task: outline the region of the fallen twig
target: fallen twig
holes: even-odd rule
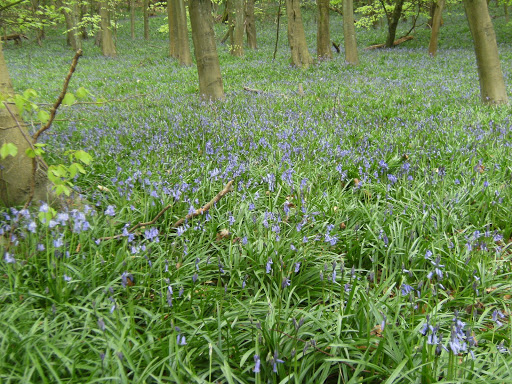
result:
[[[223,190],[218,193],[212,200],[201,208],[187,215],[186,217],[179,220],[173,224],[172,228],[177,228],[184,224],[188,220],[192,218],[205,213],[206,212],[225,195],[233,190],[232,185],[235,180],[230,180],[226,185]]]
[[[184,224],[186,221],[192,218],[205,213],[216,203],[225,195],[233,190],[232,188],[233,180],[230,180],[226,185],[223,190],[218,193],[211,201],[202,207],[189,214],[185,217],[179,220],[172,225],[172,228],[177,228]],[[169,204],[160,211],[151,221],[145,222],[140,222],[129,229],[127,233],[133,233],[136,229],[154,224],[168,209],[172,207],[172,204]],[[117,235],[99,238],[98,240],[102,241],[109,240],[118,239],[124,236],[123,234],[117,234]]]
[[[78,60],[82,55],[82,51],[81,49],[76,52],[74,57],[72,61],[70,69],[65,79],[63,87],[61,92],[58,98],[52,107],[50,111],[50,116],[46,124],[39,129],[33,136],[33,143],[36,143],[39,136],[45,131],[49,129],[55,117],[57,110],[61,104],[66,94],[69,82],[76,68]]]
[[[406,41],[412,40],[415,37],[411,36],[405,36],[398,39],[393,42],[393,46],[396,46]],[[367,50],[371,50],[376,49],[385,48],[386,44],[384,43],[380,44],[376,44],[365,48]]]
[[[263,93],[264,91],[259,90],[257,89],[253,89],[246,86],[245,86],[242,88],[246,91],[259,94]]]

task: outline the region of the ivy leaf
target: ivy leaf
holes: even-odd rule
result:
[[[62,104],[69,106],[75,103],[76,101],[76,100],[75,96],[71,93],[66,93],[62,101]]]
[[[3,159],[10,155],[11,156],[16,156],[18,152],[18,149],[16,145],[12,143],[4,143],[0,148],[0,158]]]

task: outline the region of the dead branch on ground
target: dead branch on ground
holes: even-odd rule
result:
[[[404,42],[414,39],[414,37],[412,36],[404,36],[394,41],[393,46],[396,46]],[[364,48],[367,50],[379,49],[387,47],[385,43],[381,43],[383,44],[377,44]]]
[[[232,186],[234,181],[235,180],[230,180],[226,185],[212,200],[202,207],[187,215],[183,218],[174,223],[171,228],[175,229],[183,225],[187,221],[197,216],[201,215],[205,213],[225,195],[233,190]],[[172,204],[169,204],[160,211],[151,221],[145,222],[140,222],[129,229],[127,233],[133,233],[137,229],[141,227],[145,227],[154,224],[168,209],[172,207]],[[117,235],[99,238],[98,240],[103,241],[107,240],[118,239],[124,236],[123,234],[117,234]]]

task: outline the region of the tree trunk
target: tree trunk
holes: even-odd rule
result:
[[[240,57],[244,55],[244,44],[243,40],[244,34],[244,0],[229,0],[230,6],[230,13],[229,22],[232,27],[233,32],[232,34],[230,51],[231,55]]]
[[[434,15],[432,19],[432,25],[431,36],[428,50],[429,56],[433,57],[436,55],[438,46],[438,39],[441,22],[442,13],[444,6],[445,0],[438,0],[438,3],[435,4],[435,8]]]
[[[135,0],[130,0],[130,28],[131,36],[132,40],[135,40],[135,6],[136,8]]]
[[[149,40],[149,0],[144,0],[143,3],[143,10],[144,30],[144,38],[145,40]]]
[[[212,10],[211,0],[190,0],[189,7],[189,12],[192,29],[192,33],[195,57],[196,58],[199,81],[199,89],[201,97],[206,100],[225,99],[219,61],[216,47],[215,36],[213,28]]]
[[[108,8],[108,2],[103,0],[100,4],[100,16],[101,20],[100,24],[101,30],[101,46],[103,55],[109,57],[114,57],[117,55],[115,45],[113,40],[111,27],[110,20],[110,12]]]
[[[288,20],[288,39],[291,51],[291,57],[292,65],[301,68],[308,68],[313,62],[313,61],[308,49],[304,31],[300,8],[300,0],[286,0],[286,9]]]
[[[346,62],[352,65],[357,65],[359,62],[358,57],[356,36],[353,9],[353,0],[343,0],[343,28],[344,32],[345,54],[345,58]]]
[[[332,55],[330,38],[329,21],[329,4],[330,0],[317,0],[317,5],[319,20],[317,26],[317,56],[319,60],[328,60],[332,59]]]
[[[190,50],[188,30],[186,14],[186,10],[184,0],[169,0],[175,3],[174,9],[176,10],[176,15],[175,19],[176,23],[177,35],[176,45],[177,51],[177,57],[181,66],[188,66],[192,65],[192,60]]]
[[[509,17],[508,6],[508,5],[505,1],[504,6],[504,10],[505,20],[508,25],[510,19]]]
[[[7,206],[20,205],[26,202],[29,198],[32,184],[35,181],[33,201],[48,201],[49,189],[50,184],[46,175],[46,168],[44,163],[41,159],[37,158],[35,162],[36,167],[35,178],[33,176],[33,160],[25,155],[25,151],[29,149],[32,140],[15,106],[10,104],[9,108],[15,117],[12,116],[6,108],[0,108],[0,147],[6,143],[13,143],[19,151],[15,157],[9,156],[0,161],[0,203]],[[14,93],[7,69],[3,53],[2,47],[0,42],[0,93],[12,95]],[[17,121],[21,125],[18,127]]]
[[[167,0],[168,30],[169,28],[169,51],[170,57],[176,58],[178,57],[177,48],[178,31],[177,22],[177,12],[175,8],[175,4],[174,0]]]
[[[402,12],[404,0],[396,0],[394,9],[391,15],[387,15],[388,27],[388,34],[386,42],[386,48],[391,48],[395,46],[393,44],[395,40],[396,31]]]
[[[78,11],[78,3],[66,3],[58,2],[59,6],[62,7],[62,13],[63,13],[67,30],[67,41],[68,43],[74,51],[81,49],[82,44],[80,35],[77,27]],[[64,9],[65,6],[68,9]]]
[[[479,77],[482,103],[487,104],[507,104],[508,100],[499,58],[498,49],[494,29],[489,14],[487,5],[485,0],[463,0],[466,14],[474,43],[477,64]]]
[[[257,49],[256,28],[254,9],[255,7],[255,0],[246,0],[245,9],[245,19],[246,29],[247,41],[247,45],[249,49]]]

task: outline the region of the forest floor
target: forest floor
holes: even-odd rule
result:
[[[492,108],[481,105],[476,65],[469,29],[458,7],[446,12],[437,58],[427,57],[429,30],[422,26],[412,33],[416,38],[392,50],[364,51],[363,47],[385,41],[385,30],[357,30],[361,65],[347,67],[342,54],[304,70],[290,68],[285,22],[281,25],[279,49],[274,62],[275,24],[271,15],[258,24],[258,51],[247,51],[243,58],[230,57],[227,45],[218,45],[226,101],[207,104],[199,100],[196,67],[182,68],[167,56],[167,34],[155,32],[166,22],[163,15],[151,19],[151,40],[142,41],[142,25],[137,25],[137,39],[131,42],[127,20],[123,20],[117,33],[118,59],[107,59],[87,40],[69,91],[84,87],[91,95],[74,105],[62,108],[45,140],[49,164],[67,163],[69,150],[85,150],[94,159],[73,185],[87,203],[83,206],[55,211],[44,204],[29,211],[1,210],[0,278],[0,381],[4,383],[28,382],[331,383],[512,383],[511,327],[512,273],[512,137],[511,106]],[[51,31],[41,48],[31,41],[20,46],[5,44],[4,52],[16,91],[36,90],[39,102],[52,103],[60,91],[72,57],[61,31]],[[512,30],[493,4],[494,19],[508,94],[512,96]],[[198,215],[175,227],[175,223],[211,201],[233,179],[232,187],[204,214]],[[332,14],[332,40],[342,41],[341,16]],[[312,16],[304,17],[310,48],[314,47],[316,27]],[[128,230],[136,224],[151,221],[167,206],[167,210],[151,224]],[[226,26],[216,25],[218,41]],[[405,22],[397,36],[410,28]]]

